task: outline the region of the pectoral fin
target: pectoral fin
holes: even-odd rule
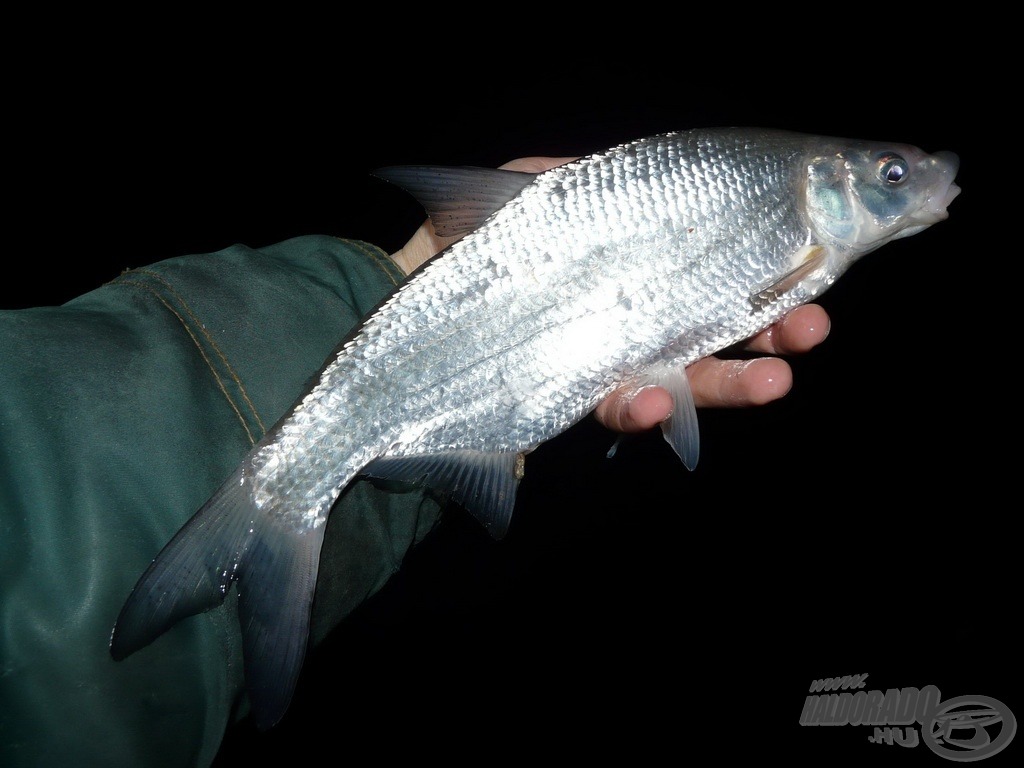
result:
[[[798,265],[778,279],[751,296],[749,300],[752,306],[752,311],[756,312],[764,309],[772,304],[823,265],[828,252],[822,245],[809,245],[803,247],[797,254],[796,258]]]
[[[448,493],[477,518],[494,538],[502,538],[507,532],[513,512],[519,480],[523,477],[523,455],[515,453],[486,453],[471,451],[457,451],[421,457],[383,458],[375,460],[365,468],[364,473],[372,477],[416,483],[422,482],[432,488]]]

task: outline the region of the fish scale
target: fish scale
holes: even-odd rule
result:
[[[247,584],[239,599],[248,692],[258,726],[271,726],[286,710],[304,655],[324,524],[338,495],[358,474],[432,485],[466,507],[498,537],[507,530],[523,465],[522,456],[582,419],[619,385],[666,387],[673,400],[672,417],[661,427],[670,445],[691,469],[698,456],[697,418],[684,367],[739,342],[820,294],[862,254],[942,220],[955,194],[956,157],[949,153],[929,155],[910,145],[854,141],[759,129],[715,129],[671,133],[631,142],[536,175],[484,169],[396,168],[378,173],[420,197],[439,234],[463,236],[400,287],[327,362],[316,385],[263,439],[228,480],[168,544],[135,586],[113,631],[110,652],[120,659],[154,640],[181,618],[217,606],[235,580]]]

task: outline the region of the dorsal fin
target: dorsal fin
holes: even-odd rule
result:
[[[384,167],[373,171],[373,175],[402,187],[424,207],[438,235],[448,237],[464,235],[476,229],[493,213],[512,199],[537,176],[533,173],[465,166],[454,167],[422,165]]]

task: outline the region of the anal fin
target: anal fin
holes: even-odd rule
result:
[[[514,508],[519,481],[523,475],[523,456],[517,453],[489,453],[461,450],[441,454],[394,458],[385,457],[375,460],[364,469],[365,474],[375,478],[425,484],[440,491],[450,493],[453,499],[474,515],[494,538],[502,538],[507,532]]]

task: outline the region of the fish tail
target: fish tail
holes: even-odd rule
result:
[[[114,660],[121,660],[152,642],[179,621],[222,604],[233,581],[238,581],[238,606],[242,631],[245,678],[256,726],[267,729],[278,722],[289,706],[306,652],[312,603],[325,525],[298,526],[286,524],[287,519],[253,503],[251,487],[240,467],[184,526],[164,548],[137,583],[121,611],[111,635],[110,650]]]

